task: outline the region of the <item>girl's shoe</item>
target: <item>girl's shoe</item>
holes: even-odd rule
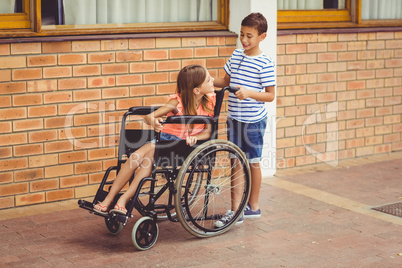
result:
[[[101,205],[101,203],[99,203],[95,205],[93,209],[96,213],[103,215],[108,215],[109,213],[109,206],[105,205]]]
[[[125,207],[121,206],[120,207],[117,203],[114,208],[114,209],[111,210],[111,212],[114,212],[118,214],[125,215],[127,214],[127,209]]]

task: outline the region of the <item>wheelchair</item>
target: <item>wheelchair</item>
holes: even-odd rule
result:
[[[218,131],[219,116],[225,91],[235,92],[238,88],[226,87],[216,92],[216,104],[214,108],[214,117],[202,116],[171,116],[166,118],[163,124],[211,124],[212,132],[210,139],[198,141],[196,145],[190,147],[183,141],[159,141],[159,135],[154,130],[138,128],[139,122],[130,121],[131,116],[141,122],[143,116],[154,111],[160,107],[132,107],[124,115],[122,119],[120,134],[117,165],[108,168],[105,173],[95,196],[92,202],[82,200],[78,201],[79,207],[104,218],[106,226],[111,234],[118,235],[127,223],[129,218],[133,217],[132,212],[135,208],[142,217],[137,220],[132,230],[132,242],[138,250],[148,250],[156,243],[159,233],[158,221],[167,220],[174,222],[180,222],[184,229],[196,237],[209,237],[219,235],[229,230],[242,215],[249,198],[251,185],[249,165],[244,153],[234,144],[226,140],[218,139]],[[148,142],[155,139],[155,146],[154,159],[151,175],[141,180],[134,195],[126,205],[127,215],[112,212],[100,214],[93,210],[95,204],[104,200],[113,182],[109,178],[113,170],[117,173],[133,152]],[[235,191],[237,198],[233,217],[229,222],[218,228],[213,224],[225,215],[228,210],[232,210],[232,198]],[[109,207],[113,208],[122,193],[120,192]]]

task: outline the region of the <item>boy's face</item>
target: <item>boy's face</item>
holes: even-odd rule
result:
[[[256,28],[244,26],[241,26],[240,36],[240,40],[245,51],[244,51],[246,55],[251,56],[255,56],[261,54],[261,52],[259,48],[259,43],[265,39],[266,35],[266,33],[259,35],[258,31]]]

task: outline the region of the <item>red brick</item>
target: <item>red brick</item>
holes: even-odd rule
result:
[[[121,75],[116,77],[116,84],[117,86],[128,85],[134,85],[141,84],[142,82],[142,76],[140,75]]]
[[[78,52],[95,51],[100,51],[100,41],[73,41],[72,44],[72,51],[74,52]]]
[[[216,47],[209,47],[205,48],[205,47],[203,48],[195,48],[195,57],[217,57],[218,55],[218,48]]]
[[[192,58],[193,56],[193,48],[185,48],[183,49],[170,49],[169,51],[170,55],[170,59],[175,59]]]
[[[29,107],[28,108],[28,117],[38,117],[53,116],[57,114],[57,107],[54,105],[47,105],[47,106]]]
[[[84,66],[73,66],[73,76],[89,76],[100,75],[101,73],[101,69],[100,65],[88,65]]]
[[[0,96],[0,107],[10,107],[11,105],[11,96]]]
[[[307,45],[305,44],[288,44],[290,45],[286,45],[286,53],[289,54],[297,54],[306,53],[307,51]]]
[[[13,96],[13,106],[25,106],[38,105],[42,104],[42,95],[40,94],[25,94],[23,95],[17,95]]]
[[[98,161],[94,162],[80,163],[75,164],[75,174],[89,173],[98,172],[102,170],[102,162]]]
[[[219,52],[218,56],[221,57],[226,57],[224,56],[228,57],[231,56],[234,51],[237,48],[235,47],[219,47]]]
[[[48,179],[46,180],[36,181],[30,182],[30,188],[31,192],[34,192],[43,191],[57,189],[59,186],[59,181],[58,179],[54,179],[50,180]]]
[[[71,48],[71,41],[66,41],[62,42],[43,42],[42,45],[42,53],[46,54],[61,53],[68,53],[72,51]]]
[[[92,53],[88,54],[88,63],[102,63],[115,62],[115,53],[109,52],[107,53]]]
[[[0,44],[0,55],[10,55],[10,44]]]
[[[145,39],[130,39],[129,42],[129,49],[144,49],[155,48],[155,39],[153,38],[149,38]]]
[[[0,94],[9,94],[18,93],[22,93],[26,92],[26,83],[24,82],[9,82],[11,83],[6,83],[0,84]]]
[[[41,43],[13,43],[15,44],[11,44],[11,54],[36,54],[41,53]]]
[[[59,90],[78,89],[86,88],[87,85],[86,78],[72,78],[68,79],[63,79],[59,80]]]
[[[114,76],[103,76],[101,77],[89,77],[88,80],[88,88],[106,87],[115,86],[116,82],[116,80]]]
[[[73,149],[73,145],[70,141],[66,140],[68,141],[63,141],[49,142],[45,143],[45,153],[50,153],[67,151],[71,151]]]
[[[57,177],[68,176],[73,175],[73,164],[68,164],[70,165],[60,165],[48,167],[45,167],[45,178],[50,178]]]
[[[40,179],[43,179],[43,169],[41,168],[29,168],[31,169],[16,171],[14,173],[14,180],[17,182],[24,181],[28,181]]]
[[[0,109],[0,120],[10,120],[15,119],[26,118],[26,109],[24,108],[11,108],[7,109]]]
[[[88,159],[89,161],[102,159],[109,158],[115,158],[115,149],[113,148],[103,148],[101,149],[89,150],[88,155]]]
[[[22,120],[14,121],[13,124],[13,129],[15,132],[20,131],[34,130],[39,129],[43,129],[43,120],[41,119],[30,119],[26,120]]]
[[[74,126],[89,125],[95,124],[99,124],[101,121],[100,115],[98,114],[87,114],[83,115],[78,115],[74,116]]]
[[[39,92],[52,91],[56,91],[57,89],[57,80],[40,80],[38,81],[27,81],[27,88],[28,92]]]
[[[123,39],[119,40],[101,40],[101,50],[126,50],[128,49],[128,45],[129,43],[127,39]]]
[[[61,152],[59,156],[60,164],[73,163],[85,161],[87,161],[87,152],[85,151],[73,151],[75,152],[62,153]]]
[[[42,69],[22,69],[18,70],[13,70],[12,73],[13,80],[28,80],[41,79],[42,77]]]
[[[72,101],[72,93],[70,92],[59,92],[55,93],[48,93],[44,94],[44,103],[46,104],[53,103],[68,102]]]
[[[7,82],[11,80],[11,70],[0,70],[0,82]]]
[[[8,158],[12,157],[12,148],[10,147],[0,147],[0,158]],[[1,175],[0,178],[0,183],[5,182],[2,177]],[[10,183],[12,180],[12,175],[11,178]]]
[[[28,67],[41,66],[52,66],[57,64],[57,59],[55,55],[43,55],[39,56],[28,56],[27,59],[28,63]]]
[[[57,131],[55,130],[48,130],[44,131],[31,132],[27,135],[29,135],[29,141],[30,143],[41,142],[56,140],[57,138]]]
[[[161,61],[161,62],[157,62],[157,72],[165,71],[169,71],[180,70],[181,61]]]
[[[102,75],[115,74],[123,74],[128,73],[128,64],[103,64],[102,67]]]
[[[74,99],[73,97],[74,102],[85,101],[90,100],[94,100],[101,99],[101,90],[99,89],[95,89],[91,90],[88,89],[84,90],[80,90],[74,91]]]
[[[130,96],[140,96],[155,95],[155,86],[151,85],[142,85],[140,86],[130,87]]]
[[[160,50],[148,50],[144,51],[144,60],[163,60],[168,59],[168,50],[162,49]]]
[[[74,189],[66,189],[62,190],[59,190],[46,192],[46,201],[49,202],[62,200],[74,198]]]
[[[59,65],[70,65],[85,64],[87,63],[86,56],[86,54],[63,54],[58,56],[58,61]]]
[[[132,107],[138,106],[142,106],[142,99],[140,98],[131,98],[127,99],[117,100],[116,104],[116,108],[119,110],[124,109],[124,110],[128,109]]]
[[[168,75],[167,73],[157,73],[153,74],[144,74],[144,84],[155,83],[164,83],[169,82]]]
[[[31,194],[19,195],[15,197],[16,201],[16,206],[23,206],[41,203],[44,203],[45,201],[45,194],[43,193],[33,193],[35,194]]]
[[[71,67],[45,67],[47,68],[43,68],[43,78],[56,78],[71,77],[72,75],[72,71]]]
[[[14,155],[18,157],[19,156],[25,156],[38,154],[42,154],[43,152],[43,144],[28,144],[30,145],[26,145],[14,146]]]
[[[49,154],[45,155],[33,156],[29,157],[29,166],[30,168],[35,167],[42,167],[46,166],[57,165],[58,163],[58,154]]]
[[[130,66],[130,73],[137,73],[150,72],[154,72],[155,70],[155,63],[153,62],[143,62],[139,63],[131,63]]]
[[[60,181],[60,188],[74,187],[78,186],[87,185],[88,183],[88,175],[78,175],[80,176],[76,176],[61,178]]]
[[[19,68],[27,67],[26,66],[26,57],[18,56],[14,57],[0,57],[0,69]]]
[[[124,62],[141,61],[142,59],[142,52],[140,51],[128,51],[126,52],[116,52],[116,61],[119,62]]]
[[[19,169],[25,169],[28,167],[28,163],[26,158],[12,158],[14,159],[0,160],[0,171],[7,171]],[[10,187],[12,187],[11,185]]]

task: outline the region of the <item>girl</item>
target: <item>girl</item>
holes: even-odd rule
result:
[[[145,117],[144,121],[158,132],[161,131],[160,140],[186,140],[187,145],[192,146],[199,140],[209,139],[211,132],[211,125],[207,124],[204,125],[200,124],[193,125],[190,132],[185,124],[178,125],[174,124],[161,124],[163,116],[182,115],[204,115],[212,117],[215,104],[215,98],[213,82],[214,80],[205,67],[198,65],[191,65],[183,68],[179,73],[177,80],[177,93],[170,96],[168,102],[162,107]],[[94,206],[94,211],[100,214],[108,214],[111,205],[115,197],[126,184],[135,170],[137,170],[133,180],[126,192],[119,198],[115,206],[111,211],[125,215],[127,214],[126,204],[133,197],[139,183],[145,177],[150,176],[152,169],[152,165],[155,147],[154,143],[150,142],[135,151],[121,168],[108,194],[104,200]]]

